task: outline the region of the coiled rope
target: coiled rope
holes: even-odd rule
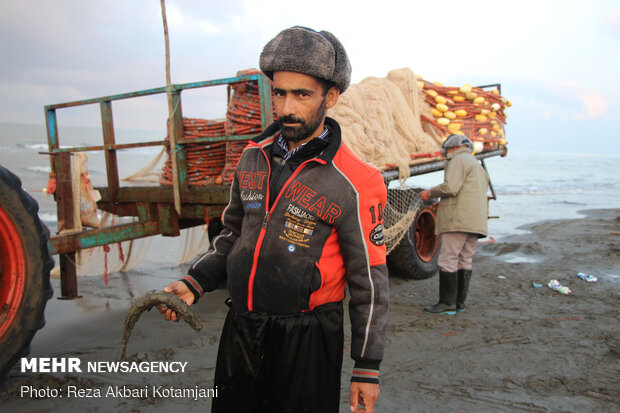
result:
[[[226,140],[226,137],[247,135],[252,137],[262,132],[262,127],[259,92],[257,80],[232,84],[228,86],[229,101],[225,120],[213,120],[190,118],[183,118],[184,140],[190,140],[205,137],[220,137],[225,139],[214,143],[188,143],[183,145],[186,153],[187,177],[189,185],[206,185],[230,183],[233,179],[234,170],[243,150],[247,144],[247,139],[239,140]],[[160,183],[164,185],[172,185],[172,167],[169,144],[166,149],[168,156],[161,175]],[[238,72],[237,76],[256,74],[261,72],[255,69],[250,69]]]

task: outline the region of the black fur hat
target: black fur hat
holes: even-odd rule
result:
[[[351,78],[351,66],[346,51],[338,39],[333,35],[326,31],[317,32],[305,27],[295,26],[284,30],[266,44],[260,56],[259,64],[260,68],[267,77],[273,80],[273,73],[277,71],[287,71],[296,72],[333,82],[340,89],[341,94],[348,88]]]

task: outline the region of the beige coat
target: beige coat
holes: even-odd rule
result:
[[[487,236],[488,205],[487,198],[487,191],[489,180],[486,171],[471,153],[468,148],[462,148],[448,154],[448,159],[444,174],[444,182],[430,189],[430,197],[435,198],[441,198],[439,203],[436,230],[437,234],[448,232],[465,232],[477,234],[481,237]]]

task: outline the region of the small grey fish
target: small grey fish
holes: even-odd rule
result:
[[[153,290],[136,299],[128,311],[124,324],[124,335],[120,358],[120,361],[125,360],[127,343],[130,335],[137,321],[143,312],[149,310],[154,307],[162,304],[176,312],[178,316],[182,317],[196,332],[200,332],[202,325],[191,311],[189,306],[177,296],[173,294],[160,291]]]

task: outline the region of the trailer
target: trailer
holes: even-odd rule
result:
[[[44,106],[49,149],[47,153],[55,179],[54,199],[57,205],[58,233],[50,236],[49,231],[37,216],[38,205],[21,187],[20,179],[0,166],[0,246],[0,301],[2,308],[0,319],[0,381],[5,379],[10,369],[18,359],[28,354],[30,341],[44,323],[43,315],[46,303],[52,296],[49,276],[54,264],[52,255],[58,255],[61,289],[58,299],[79,299],[76,253],[81,250],[157,235],[177,237],[181,229],[207,225],[210,237],[221,230],[220,217],[229,200],[230,188],[225,182],[212,182],[193,186],[188,171],[188,146],[247,141],[257,134],[230,134],[185,138],[183,131],[182,91],[219,86],[231,87],[252,82],[258,89],[258,103],[261,130],[273,121],[271,88],[268,79],[260,73],[251,73],[228,78],[174,85],[102,97]],[[399,243],[395,245],[388,257],[389,274],[406,278],[421,279],[431,277],[436,271],[440,239],[434,234],[437,200],[422,203],[416,195],[420,188],[388,188],[388,197],[399,196],[405,191],[409,209],[414,208],[415,216]],[[122,144],[116,143],[112,107],[114,102],[157,94],[168,94],[174,108],[168,120],[169,140],[163,140]],[[80,152],[104,152],[107,186],[94,188],[102,195],[96,204],[98,210],[124,217],[134,217],[135,221],[97,228],[77,229],[72,170],[72,155]],[[168,149],[172,170],[171,185],[121,186],[117,153],[143,147],[164,147]],[[65,147],[61,145],[56,111],[87,105],[98,105],[100,109],[103,141],[93,146]],[[431,158],[411,165],[408,172],[413,176],[443,170],[444,159]],[[504,145],[487,148],[475,155],[483,165],[486,158],[507,155]],[[396,169],[386,169],[382,171],[386,185],[400,177]],[[491,185],[491,198],[496,197]],[[386,209],[386,221],[390,218]]]

